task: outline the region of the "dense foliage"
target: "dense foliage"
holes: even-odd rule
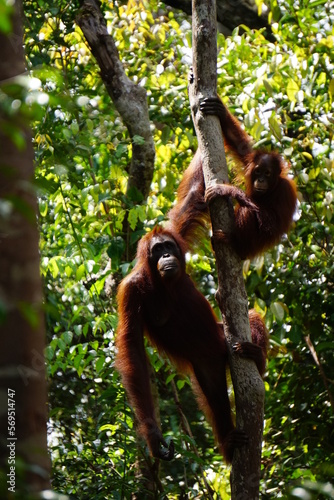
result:
[[[114,370],[114,335],[117,324],[115,293],[118,282],[131,268],[136,242],[143,232],[162,219],[173,202],[177,185],[196,148],[187,95],[187,79],[191,62],[189,18],[157,2],[102,2],[102,8],[129,78],[146,88],[156,150],[155,172],[150,197],[143,204],[125,197],[128,165],[131,155],[129,136],[102,83],[98,69],[75,22],[79,2],[24,1],[27,66],[33,77],[24,104],[34,111],[34,142],[36,153],[36,183],[40,201],[41,269],[45,286],[48,345],[47,355],[50,391],[50,446],[53,462],[53,489],[81,499],[125,498],[144,490],[138,476],[138,457],[148,457],[143,442],[137,442],[132,417],[118,374]],[[291,165],[291,172],[298,184],[300,202],[293,231],[277,248],[252,262],[245,262],[244,270],[250,304],[263,313],[271,336],[271,350],[266,381],[265,439],[263,449],[262,498],[287,497],[292,488],[294,498],[333,498],[334,454],[333,395],[334,367],[333,199],[334,191],[334,8],[332,2],[279,0],[271,5],[277,44],[270,43],[259,33],[235,31],[229,39],[219,35],[218,84],[220,94],[234,114],[242,121],[256,143],[280,150]],[[159,392],[163,432],[172,434],[178,453],[176,460],[161,467],[161,498],[209,498],[209,486],[213,498],[229,498],[228,471],[214,447],[211,431],[198,410],[186,379],[176,376],[168,362],[148,347]],[[204,242],[198,253],[188,257],[188,271],[214,306],[215,270],[209,242]],[[123,217],[127,216],[133,233],[129,242],[123,238]],[[187,436],[180,412],[181,407],[194,436]],[[240,177],[231,161],[231,179],[240,183]]]

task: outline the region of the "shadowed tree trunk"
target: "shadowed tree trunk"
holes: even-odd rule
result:
[[[272,34],[270,25],[268,23],[268,17],[265,11],[259,16],[257,4],[254,0],[216,0],[216,14],[219,25],[219,31],[226,35],[230,35],[235,28],[241,25],[245,25],[251,29],[260,29],[265,28],[264,34],[269,40],[276,41]],[[192,0],[165,0],[165,4],[177,9],[179,9],[190,15],[192,12]]]
[[[33,153],[30,130],[21,109],[20,99],[23,88],[15,84],[15,76],[24,74],[25,68],[21,22],[21,3],[16,1],[12,18],[13,28],[11,35],[0,34],[1,55],[0,60],[0,86],[2,93],[0,105],[0,399],[0,456],[2,473],[6,473],[6,488],[0,492],[0,498],[7,498],[7,494],[22,489],[26,491],[39,491],[49,487],[49,463],[46,433],[47,408],[45,368],[44,358],[45,334],[42,306],[42,288],[39,266],[39,236],[37,226],[37,202],[33,184]],[[18,474],[18,458],[23,459],[24,473]]]

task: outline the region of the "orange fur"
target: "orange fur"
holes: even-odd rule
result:
[[[168,213],[170,226],[185,239],[191,248],[199,240],[208,222],[208,206],[205,200],[210,200],[216,196],[228,196],[236,199],[238,203],[235,209],[235,222],[233,231],[231,235],[222,234],[214,235],[230,243],[242,259],[251,258],[273,247],[290,228],[297,203],[297,192],[295,182],[287,177],[288,170],[279,154],[275,152],[268,152],[261,150],[253,150],[250,138],[240,125],[236,118],[231,115],[219,98],[211,98],[202,111],[208,114],[215,114],[219,117],[226,146],[243,166],[246,186],[246,192],[230,184],[218,185],[211,189],[208,197],[206,197],[200,149],[198,150],[183,177],[178,190],[176,206]],[[261,164],[265,164],[266,168],[270,168],[274,175],[266,192],[260,196],[255,192],[253,180],[255,168]]]
[[[158,427],[150,385],[149,369],[143,341],[144,334],[161,351],[167,354],[180,370],[191,374],[199,403],[212,425],[217,441],[226,460],[231,461],[235,447],[245,443],[244,433],[235,429],[232,420],[226,380],[227,348],[223,329],[218,323],[210,304],[197,289],[185,271],[185,256],[186,242],[174,231],[157,228],[150,233],[144,236],[138,246],[136,267],[121,283],[118,292],[119,322],[116,339],[117,350],[116,365],[122,376],[122,381],[136,414],[140,432],[145,438],[153,456],[169,460],[173,457],[172,449],[164,450],[166,444]],[[262,375],[264,371],[266,351],[267,333],[260,317],[255,313],[250,313],[251,328],[253,343],[241,343],[238,348],[239,354],[254,359]],[[175,280],[166,280],[159,272],[159,267],[152,259],[152,242],[157,239],[160,246],[163,241],[172,239],[175,244],[174,253],[178,260],[178,271]]]

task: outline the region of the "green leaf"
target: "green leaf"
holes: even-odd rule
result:
[[[291,102],[295,102],[296,100],[296,95],[298,92],[300,88],[299,85],[293,80],[291,78],[288,82],[287,87],[287,93],[288,97]]]
[[[112,269],[114,269],[118,268],[120,261],[121,258],[124,253],[125,249],[125,243],[122,237],[117,236],[112,239],[112,241],[107,250],[107,253],[110,259],[111,259]]]
[[[73,271],[71,267],[69,266],[65,266],[65,272],[67,277],[70,277],[73,273]]]
[[[39,203],[39,211],[41,216],[44,217],[47,215],[48,211],[48,202],[47,204],[46,200],[40,200]]]
[[[50,345],[46,347],[45,352],[45,356],[48,361],[51,361],[53,358],[54,354],[54,350],[52,346]]]
[[[59,338],[58,341],[58,346],[61,351],[65,351],[66,349],[66,342],[61,338]]]
[[[334,92],[334,79],[331,79],[328,89],[330,95],[332,100],[333,100]]]
[[[283,304],[279,302],[275,302],[270,305],[270,309],[274,315],[279,321],[283,321],[285,314],[285,309]]]
[[[303,336],[302,333],[301,329],[296,326],[298,325],[293,325],[289,333],[289,336],[290,340],[296,344],[298,344],[301,340]]]
[[[275,116],[271,116],[269,119],[269,122],[270,128],[277,140],[280,141],[282,140],[282,131],[280,125]]]
[[[85,266],[86,265],[82,264],[77,268],[76,274],[76,278],[78,281],[82,279],[83,276],[85,276],[86,268],[85,270]]]
[[[130,209],[128,216],[128,221],[132,230],[134,230],[136,227],[138,219],[138,212],[136,207]]]
[[[55,278],[57,277],[59,273],[59,269],[58,265],[57,260],[56,258],[51,258],[47,266],[48,269],[51,273],[53,278]]]
[[[273,95],[274,91],[273,87],[272,87],[269,82],[265,77],[263,80],[263,83],[268,93],[269,96]]]
[[[327,0],[311,0],[309,4],[311,8],[313,8],[317,7],[321,5],[325,5],[327,2]]]
[[[61,337],[67,345],[71,344],[73,336],[73,332],[69,331],[65,331],[61,336]]]
[[[106,357],[102,356],[96,361],[95,367],[98,374],[103,368],[105,364],[105,358]]]
[[[83,354],[77,354],[74,359],[73,364],[74,368],[78,371],[79,374],[79,369],[84,356]]]
[[[161,140],[162,144],[167,144],[168,141],[171,133],[171,130],[169,126],[164,126],[163,131],[162,129]]]
[[[180,390],[185,386],[186,382],[186,380],[185,379],[181,379],[179,380],[178,380],[176,384],[178,389]]]

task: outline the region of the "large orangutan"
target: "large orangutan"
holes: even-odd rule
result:
[[[178,198],[176,206],[170,211],[169,218],[172,225],[190,245],[194,242],[198,229],[206,225],[208,216],[208,209],[207,202],[218,196],[233,197],[238,203],[235,209],[234,229],[231,234],[226,234],[221,231],[214,231],[213,240],[222,239],[231,244],[234,249],[242,259],[251,258],[272,247],[279,242],[281,236],[289,230],[295,209],[297,200],[295,183],[287,177],[288,170],[278,153],[252,149],[251,139],[241,127],[239,123],[229,112],[222,102],[219,97],[204,99],[200,104],[200,108],[204,114],[218,116],[226,146],[243,165],[246,185],[246,192],[229,184],[218,184],[211,187],[205,192],[205,187],[200,149],[199,148],[184,175],[178,190]]]
[[[242,430],[235,429],[232,421],[226,381],[227,347],[222,326],[218,324],[212,308],[204,297],[195,287],[185,270],[185,259],[186,243],[180,235],[172,230],[157,228],[140,239],[137,251],[137,262],[132,272],[121,282],[118,293],[119,322],[116,341],[117,349],[116,365],[122,376],[122,380],[139,423],[139,430],[146,440],[151,454],[155,457],[166,460],[172,460],[174,452],[173,442],[167,444],[157,423],[150,385],[149,373],[144,344],[144,334],[161,351],[167,354],[180,371],[190,374],[199,403],[212,425],[220,449],[226,460],[231,461],[235,447],[244,445],[248,438]],[[236,352],[255,361],[261,375],[264,373],[267,347],[267,332],[259,315],[254,311],[249,312],[252,341],[235,344],[234,348]]]

